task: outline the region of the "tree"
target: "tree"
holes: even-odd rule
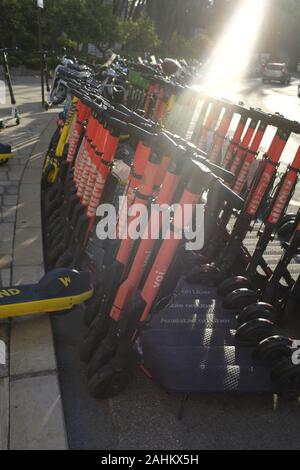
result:
[[[147,3],[147,12],[154,22],[160,38],[164,41],[168,41],[173,33],[175,32],[187,38],[194,37],[198,29],[207,29],[208,25],[208,21],[212,4],[212,0],[149,0]]]
[[[123,24],[124,50],[132,54],[140,54],[146,51],[149,52],[153,52],[157,49],[160,44],[160,41],[156,33],[154,25],[150,18],[144,15],[137,20],[133,21],[129,20]]]
[[[272,8],[269,8],[268,14],[265,21],[263,29],[263,34],[261,38],[260,45],[261,51],[270,52],[272,55],[272,60],[286,60],[290,59],[290,63],[293,68],[296,65],[300,59],[299,25],[300,19],[300,0],[272,0]]]

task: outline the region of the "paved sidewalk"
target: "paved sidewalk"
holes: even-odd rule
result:
[[[41,223],[40,190],[41,170],[46,150],[55,127],[56,110],[45,112],[41,110],[39,82],[37,77],[23,77],[14,80],[16,97],[22,117],[20,126],[8,128],[0,133],[0,142],[11,144],[18,155],[7,164],[0,167],[0,286],[18,285],[36,283],[44,274]],[[26,317],[11,321],[0,320],[0,339],[6,343],[6,365],[0,365],[0,449],[63,449],[67,447],[63,414],[57,374],[57,368],[51,326],[48,316],[39,316],[34,318]],[[5,110],[1,106],[0,117],[9,114],[9,110]]]

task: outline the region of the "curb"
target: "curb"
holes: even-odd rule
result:
[[[42,316],[13,319],[10,325],[9,409],[9,437],[7,447],[12,450],[64,450],[68,448],[63,410],[58,377],[52,329],[49,316]],[[41,172],[45,154],[48,148],[48,144],[53,131],[53,124],[56,114],[53,115],[40,135],[27,161],[20,181],[13,251],[12,280],[14,285],[35,283],[44,275],[44,265],[42,239],[41,201]]]

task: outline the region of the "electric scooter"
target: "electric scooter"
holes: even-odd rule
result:
[[[227,308],[241,308],[247,297],[243,297],[245,291],[237,292],[236,289],[245,288],[258,288],[266,281],[266,277],[261,278],[257,271],[264,253],[270,241],[273,240],[277,227],[282,215],[285,211],[289,204],[296,187],[299,178],[300,170],[300,147],[293,162],[288,168],[286,172],[281,179],[280,183],[274,196],[269,209],[265,216],[265,227],[258,232],[259,241],[248,265],[244,277],[240,276],[236,278],[229,278],[220,285],[218,291],[220,295],[227,297],[223,305]],[[268,276],[271,276],[271,271]]]
[[[246,200],[245,205],[238,217],[224,249],[219,253],[214,263],[209,265],[208,264],[198,268],[195,274],[199,282],[213,282],[218,285],[227,278],[228,274],[234,273],[242,268],[235,267],[237,259],[240,255],[243,242],[265,199],[265,195],[269,192],[273,184],[277,166],[281,155],[292,132],[300,133],[300,126],[298,123],[289,121],[279,116],[273,116],[272,120],[275,126],[277,122],[278,130],[275,135],[268,151],[261,163],[251,189]]]
[[[0,143],[0,166],[6,164],[9,160],[11,158],[15,156],[15,154],[12,150],[10,145]]]
[[[11,110],[11,116],[4,118],[0,118],[0,128],[4,128],[8,125],[10,121],[14,121],[16,126],[20,124],[20,115],[17,108],[15,96],[13,90],[12,82],[10,73],[8,59],[8,53],[12,52],[16,52],[19,48],[4,48],[0,49],[0,53],[2,57],[2,62],[4,70],[4,77],[8,87],[9,91],[12,109]]]
[[[106,335],[96,350],[94,350],[88,366],[89,388],[94,397],[103,398],[115,395],[127,385],[136,362],[134,358],[134,352],[132,347],[148,316],[155,302],[158,298],[163,281],[167,277],[172,262],[180,244],[180,240],[166,237],[162,242],[149,270],[142,288],[134,296],[134,292],[138,285],[141,273],[136,277],[136,268],[140,271],[141,267],[133,265],[127,279],[121,286],[110,312],[108,328]],[[180,207],[188,203],[196,203],[205,189],[216,182],[216,178],[202,164],[192,167],[192,176],[178,203]],[[217,189],[222,189],[224,197],[237,197],[225,186],[221,186]],[[137,254],[145,256],[145,246]],[[174,220],[178,220],[175,213]],[[125,292],[129,286],[129,291]]]
[[[0,287],[0,319],[12,317],[45,313],[51,313],[69,310],[90,298],[93,294],[94,289],[92,285],[91,274],[88,272],[80,272],[79,271],[63,268],[48,272],[37,284],[18,286]]]

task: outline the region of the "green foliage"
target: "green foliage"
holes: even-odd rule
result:
[[[294,68],[300,60],[300,46],[299,35],[300,13],[300,0],[272,0],[267,17],[265,21],[263,35],[261,39],[261,50],[269,52],[272,54],[272,60],[279,60],[281,61],[290,60],[290,64],[291,68]]]
[[[41,12],[42,26],[44,47],[50,49],[56,49],[62,45],[68,46],[72,46],[90,42],[100,46],[104,44],[108,47],[121,38],[120,20],[114,15],[110,6],[104,5],[98,0],[44,0],[45,7]],[[0,10],[1,46],[19,45],[23,49],[37,49],[37,13],[36,0],[0,0]]]
[[[192,39],[188,39],[181,35],[175,32],[173,32],[169,41],[166,48],[166,54],[175,57],[180,57],[192,59],[201,59],[207,54],[211,47],[211,42],[208,36],[204,34],[202,34]]]
[[[44,0],[45,7],[41,12],[44,48],[55,51],[63,46],[69,50],[78,53],[79,44],[94,43],[100,50],[105,51],[116,43],[124,44],[124,51],[133,54],[140,54],[146,51],[190,58],[202,58],[210,50],[212,42],[217,39],[225,23],[241,0],[113,0],[109,3],[102,0]],[[299,26],[300,22],[300,0],[270,0],[269,7],[258,43],[258,52],[271,52],[272,59],[285,60],[289,57],[293,66],[300,60]],[[19,46],[24,52],[22,60],[26,59],[28,51],[37,49],[37,11],[36,0],[0,0],[0,47]]]
[[[122,32],[124,44],[124,50],[129,53],[134,54],[140,54],[146,51],[149,52],[155,52],[160,45],[160,41],[156,33],[154,25],[150,18],[147,16],[143,15],[136,21],[127,21],[123,23],[122,28]]]

